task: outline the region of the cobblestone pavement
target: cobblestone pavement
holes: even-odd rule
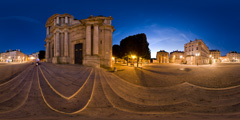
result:
[[[142,119],[185,120],[197,120],[206,119],[219,120],[240,119],[240,64],[223,64],[195,66],[167,64],[154,64],[146,65],[141,68],[131,67],[115,64],[118,70],[117,72],[113,72],[100,68],[100,69],[77,65],[64,65],[44,63],[38,66],[30,64],[21,64],[12,66],[7,64],[0,65],[0,119],[20,119],[24,120],[41,119],[58,119],[68,120],[91,119],[121,119],[138,120]]]

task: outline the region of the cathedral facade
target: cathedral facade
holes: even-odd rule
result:
[[[47,33],[45,41],[46,42],[45,46],[46,50],[46,61],[53,63],[76,64],[82,64],[88,66],[98,67],[102,66],[111,67],[112,65],[111,58],[112,60],[112,35],[114,31],[114,27],[111,25],[112,17],[96,16],[91,16],[86,19],[79,20],[75,19],[72,15],[68,14],[55,14],[48,19],[46,25]]]

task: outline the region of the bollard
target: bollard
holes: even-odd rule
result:
[[[117,72],[117,68],[115,66],[114,68],[114,72]]]

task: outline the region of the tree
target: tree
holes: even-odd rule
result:
[[[148,46],[149,46],[149,43],[147,42],[147,38],[145,34],[144,33],[140,33],[142,34],[139,34],[131,36],[128,37],[123,39],[120,43],[121,51],[126,58],[127,56],[127,65],[128,63],[128,59],[130,55],[136,55],[137,57],[137,66],[138,68],[139,58],[151,59],[150,58],[150,50]]]
[[[40,50],[39,53],[39,58],[40,60],[45,59],[45,51],[44,50]]]
[[[115,44],[114,46],[113,44],[112,50],[112,54],[115,58],[115,64],[116,62],[116,58],[122,58],[120,46]]]

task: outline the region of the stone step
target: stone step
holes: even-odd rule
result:
[[[64,96],[61,96],[58,94],[51,88],[49,86],[42,76],[38,70],[39,77],[40,89],[42,92],[42,96],[45,102],[48,106],[49,107],[55,111],[56,111],[68,114],[69,113],[74,113],[80,111],[86,107],[87,106],[92,95],[94,82],[95,76],[95,72],[92,73],[89,79],[89,80],[85,81],[88,82],[80,89],[79,90],[81,91],[77,91],[72,97],[68,99],[64,98]],[[67,90],[69,89],[64,89]]]
[[[36,69],[37,68],[32,68],[35,69],[31,72],[29,72],[29,76],[24,79],[26,80],[25,83],[26,83],[23,87],[21,91],[16,95],[10,99],[1,103],[0,104],[0,113],[4,113],[16,110],[17,109],[23,105],[26,101],[28,97],[29,93],[30,92],[33,80],[33,74]]]

